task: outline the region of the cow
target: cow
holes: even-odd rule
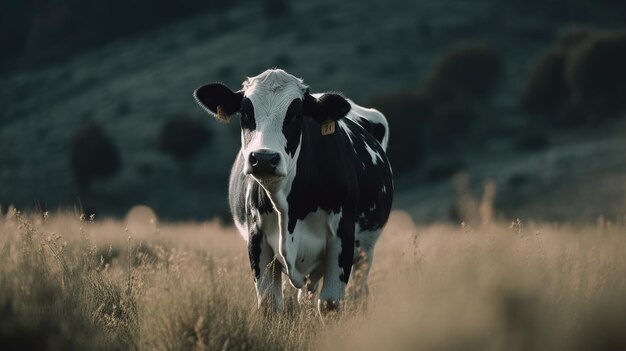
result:
[[[357,290],[368,294],[367,278],[374,254],[374,247],[389,216],[394,188],[390,164],[385,153],[389,137],[388,124],[383,114],[376,110],[362,107],[336,93],[311,94],[302,80],[280,69],[271,69],[244,81],[241,90],[235,92],[220,83],[207,84],[194,91],[194,98],[209,114],[224,122],[239,118],[241,129],[241,148],[232,167],[229,183],[229,203],[235,225],[246,242],[260,309],[279,312],[283,310],[282,281],[283,273],[298,291],[298,300],[316,293],[319,281],[324,281],[316,304],[321,317],[340,310],[352,269],[362,269]]]

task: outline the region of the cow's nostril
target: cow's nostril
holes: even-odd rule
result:
[[[271,166],[276,167],[278,165],[280,158],[278,154],[275,154],[270,160],[270,162]]]
[[[255,153],[254,152],[250,154],[249,158],[249,162],[252,167],[253,165],[253,167],[258,165],[258,160],[255,156]]]

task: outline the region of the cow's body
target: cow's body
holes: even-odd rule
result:
[[[307,94],[301,81],[281,70],[272,70],[250,79],[243,85],[242,100],[249,98],[254,107],[254,129],[246,116],[246,124],[242,122],[242,148],[232,168],[229,190],[230,205],[236,225],[246,241],[260,305],[264,304],[282,309],[281,277],[283,272],[295,288],[313,292],[323,277],[323,285],[320,295],[320,312],[336,308],[343,297],[353,265],[364,265],[363,289],[367,292],[367,276],[373,255],[374,246],[389,215],[393,196],[393,186],[391,169],[385,153],[388,139],[388,127],[384,116],[375,110],[363,108],[348,100],[347,113],[342,112],[333,134],[322,136],[320,124],[312,118],[306,118],[307,111],[319,114],[307,101],[324,101],[323,93],[298,97],[298,91]],[[259,175],[250,170],[255,150],[278,155],[274,172],[280,176]],[[294,105],[303,105],[304,118],[287,123]],[[293,100],[286,112],[273,112],[273,104],[286,105]],[[272,113],[287,115],[282,123],[275,122]],[[288,130],[297,124],[299,134]],[[280,94],[294,95],[283,99]],[[267,121],[260,118],[261,114],[267,115]],[[284,133],[272,135],[277,130]]]

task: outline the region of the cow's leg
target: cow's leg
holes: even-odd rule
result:
[[[282,270],[281,265],[276,259],[273,251],[263,238],[263,234],[260,230],[256,230],[256,232],[252,233],[248,244],[248,249],[250,258],[251,266],[255,276],[255,286],[257,293],[258,305],[264,312],[283,311],[282,280]]]
[[[320,315],[324,316],[331,312],[337,312],[344,297],[345,293],[345,289],[349,279],[352,267],[354,251],[354,222],[345,216],[342,216],[337,227],[336,234],[329,237],[326,245],[324,275],[323,285],[318,302],[318,308]]]
[[[352,286],[350,290],[353,292],[355,300],[366,299],[369,294],[369,288],[368,279],[374,256],[374,245],[379,236],[380,236],[381,230],[370,232],[362,232],[357,235],[353,270],[352,277]]]
[[[300,288],[298,292],[298,301],[301,305],[306,300],[310,298],[317,290],[319,284],[319,280],[321,279],[323,272],[322,267],[318,267],[309,275],[307,283],[304,287]]]
[[[365,250],[361,248],[357,248],[356,250],[359,256],[355,261],[352,270],[352,281],[350,290],[353,294],[352,298],[356,300],[366,299],[369,295],[369,285],[367,279],[369,275],[374,253],[374,250]]]

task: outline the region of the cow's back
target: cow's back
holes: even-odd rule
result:
[[[345,98],[351,104],[351,109],[346,117],[359,125],[374,137],[382,146],[383,150],[387,149],[389,137],[389,128],[388,123],[384,115],[378,110],[371,108],[366,108],[355,103],[350,99]],[[311,94],[318,99],[323,93]]]
[[[387,149],[389,137],[389,130],[388,123],[384,115],[376,109],[365,108],[354,103],[350,100],[348,100],[353,108],[347,116],[347,118],[352,120],[371,134],[382,146],[383,150]]]

